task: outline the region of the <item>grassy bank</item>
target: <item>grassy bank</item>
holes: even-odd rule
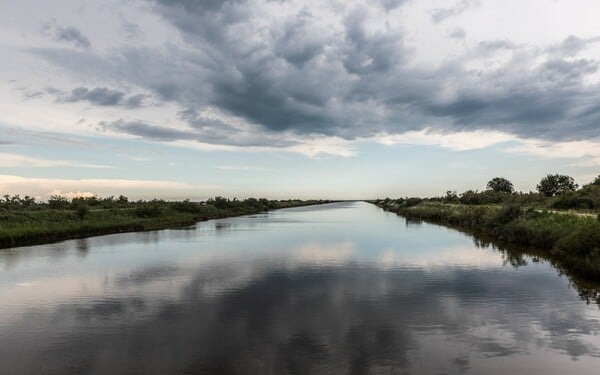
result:
[[[190,225],[200,221],[258,213],[276,209],[326,203],[328,201],[305,201],[295,200],[277,201],[262,199],[231,200],[219,197],[203,202],[168,202],[159,200],[130,202],[124,197],[99,199],[93,198],[68,200],[56,197],[45,203],[38,203],[26,198],[8,197],[0,203],[0,248],[39,244],[112,233],[153,230]]]
[[[513,244],[535,248],[537,253],[540,253],[568,273],[589,280],[600,281],[600,220],[594,215],[585,216],[541,211],[533,208],[525,209],[516,204],[492,205],[474,205],[450,204],[428,201],[412,204],[406,200],[380,200],[373,202],[383,208],[413,220],[422,220],[445,225],[460,229],[485,239],[502,244]]]

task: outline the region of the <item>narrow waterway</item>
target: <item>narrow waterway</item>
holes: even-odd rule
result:
[[[281,210],[259,215],[204,222],[185,229],[111,235],[48,245],[0,250],[0,374],[103,374],[112,373],[167,374],[173,373],[258,374],[348,373],[481,374],[597,374],[600,365],[600,312],[597,305],[584,303],[567,279],[546,263],[524,258],[526,264],[515,267],[501,251],[475,245],[472,237],[442,226],[415,224],[361,201]]]

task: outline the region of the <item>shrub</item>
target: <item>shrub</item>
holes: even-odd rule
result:
[[[404,200],[403,205],[405,207],[412,207],[420,204],[424,201],[423,200],[422,198],[416,198],[412,197],[414,198],[408,198]]]
[[[191,202],[187,199],[181,202],[177,202],[173,203],[172,207],[175,211],[187,213],[195,213],[199,212],[200,206],[196,203]]]
[[[84,204],[80,204],[76,209],[76,212],[77,216],[80,220],[84,220],[86,218],[90,211],[88,206]]]
[[[56,195],[52,195],[48,201],[48,204],[51,209],[65,209],[67,208],[69,204],[69,200],[66,198],[62,196]]]
[[[593,253],[600,253],[600,223],[597,221],[586,220],[586,222],[580,225],[567,235],[558,241],[557,246],[558,250],[566,254],[571,254],[581,256],[588,256]]]
[[[576,192],[566,192],[562,194],[556,199],[552,205],[553,208],[562,209],[594,209],[594,203],[592,199],[582,196]]]
[[[522,213],[522,209],[519,205],[511,204],[505,204],[502,208],[498,214],[493,219],[495,223],[500,224],[505,224],[521,217]]]
[[[158,217],[162,215],[162,207],[156,204],[143,204],[135,209],[135,215],[140,218],[149,218]]]

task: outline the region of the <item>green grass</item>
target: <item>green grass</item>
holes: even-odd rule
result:
[[[98,204],[89,206],[85,205],[83,210],[81,202],[76,202],[63,209],[52,209],[47,205],[39,204],[28,207],[0,207],[0,248],[37,244],[98,235],[123,232],[144,231],[191,225],[199,221],[259,213],[267,210],[323,203],[326,201],[283,201],[251,200],[241,201],[224,199],[202,204],[190,202],[168,202],[160,201],[128,203],[105,208]]]
[[[476,236],[494,241],[500,244],[509,244],[535,248],[535,254],[541,254],[564,272],[587,280],[600,281],[600,220],[593,216],[582,216],[527,209],[514,204],[499,205],[471,205],[449,204],[434,202],[422,202],[410,207],[390,201],[376,201],[378,206],[413,220],[422,220],[445,225],[463,230]]]

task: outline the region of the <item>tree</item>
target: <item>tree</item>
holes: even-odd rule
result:
[[[78,203],[76,207],[76,213],[79,219],[83,221],[87,216],[89,213],[89,208],[86,204],[82,203]]]
[[[546,196],[551,197],[556,195],[562,192],[571,191],[575,191],[578,187],[573,178],[569,176],[565,175],[553,174],[555,175],[549,174],[543,178],[537,186],[537,191]]]
[[[448,190],[447,192],[446,190],[446,195],[443,199],[444,202],[447,203],[453,203],[458,201],[458,196],[456,192],[457,191]]]
[[[496,192],[508,193],[509,194],[513,193],[514,189],[512,182],[504,178],[500,177],[495,177],[487,183],[487,188]]]
[[[54,195],[49,198],[48,203],[50,208],[53,209],[66,209],[69,204],[69,200],[66,198],[62,196],[58,195]]]
[[[591,184],[592,185],[596,185],[600,186],[600,175],[598,176],[597,176]]]

